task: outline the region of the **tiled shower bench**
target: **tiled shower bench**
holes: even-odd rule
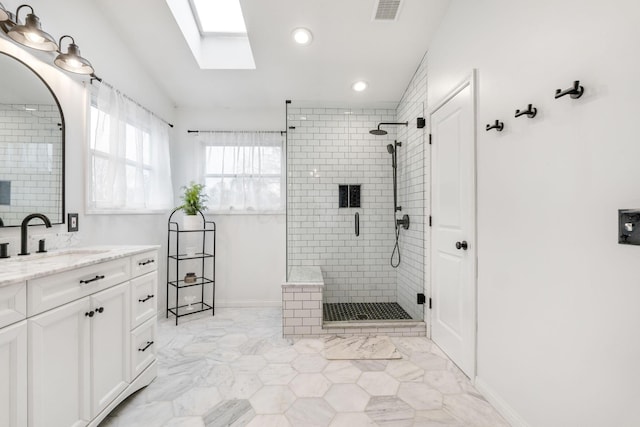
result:
[[[426,336],[426,324],[422,321],[410,320],[327,322],[323,322],[323,300],[324,282],[321,268],[317,266],[310,267],[291,267],[288,281],[282,285],[283,329],[283,337],[291,339],[318,337],[330,335],[350,336],[357,335],[373,336],[377,335],[398,336]]]

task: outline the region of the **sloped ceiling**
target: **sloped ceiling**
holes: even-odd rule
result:
[[[240,0],[256,65],[256,70],[200,70],[165,1],[159,0],[96,0],[97,4],[158,84],[179,108],[270,108],[282,105],[285,99],[345,105],[375,105],[399,100],[423,56],[448,4],[448,0],[404,0],[397,21],[381,22],[372,20],[376,0]],[[313,31],[314,41],[309,47],[294,45],[290,31],[301,26]],[[350,87],[359,78],[369,82],[369,90],[357,94]]]

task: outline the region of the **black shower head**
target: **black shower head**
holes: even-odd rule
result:
[[[370,134],[377,135],[386,135],[387,131],[380,129],[381,124],[382,125],[401,125],[408,126],[408,122],[380,122],[377,128],[378,129],[370,130]]]
[[[389,154],[394,154],[395,150],[394,146],[392,145],[394,144],[389,144],[388,143],[387,148]]]

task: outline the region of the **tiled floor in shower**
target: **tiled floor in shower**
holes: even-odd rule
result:
[[[388,320],[410,320],[411,316],[397,303],[393,302],[391,303],[327,303],[323,304],[323,321],[329,321]]]

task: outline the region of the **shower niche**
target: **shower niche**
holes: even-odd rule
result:
[[[339,208],[361,208],[361,185],[338,185],[338,204]]]

